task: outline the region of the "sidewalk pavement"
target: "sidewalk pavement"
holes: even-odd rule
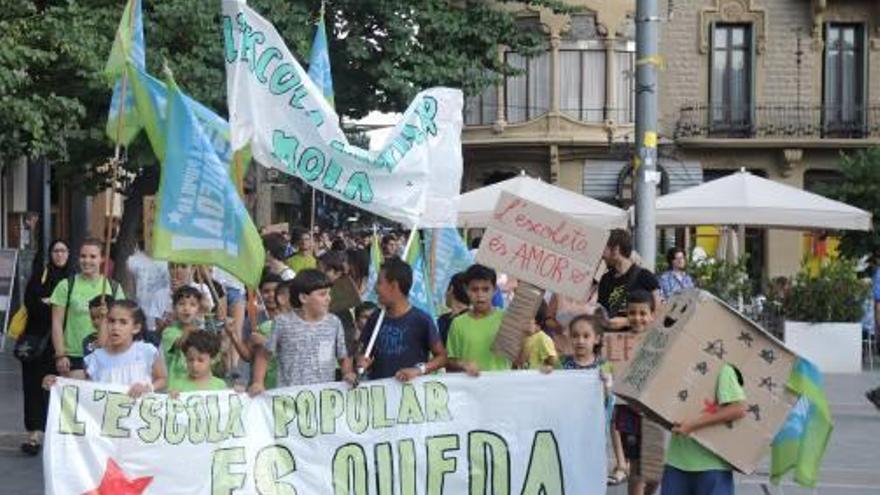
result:
[[[820,484],[816,491],[802,489],[790,482],[784,482],[780,488],[768,484],[766,464],[763,469],[764,475],[737,476],[737,495],[809,495],[814,493],[824,495],[875,495],[880,493],[880,413],[864,397],[864,390],[880,385],[880,369],[855,375],[826,375],[826,388],[836,425],[825,457]],[[20,453],[19,445],[24,439],[22,419],[22,392],[19,364],[12,356],[8,345],[6,351],[0,354],[0,479],[3,485],[0,494],[40,495],[44,492],[41,457],[30,458]],[[624,495],[627,489],[623,486],[608,488],[607,495]]]

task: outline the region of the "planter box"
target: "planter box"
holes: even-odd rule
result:
[[[785,334],[784,339],[786,346],[797,354],[811,361],[824,373],[860,373],[862,369],[862,329],[860,323],[814,323],[794,321],[785,321]]]

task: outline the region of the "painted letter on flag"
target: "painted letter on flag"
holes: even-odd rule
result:
[[[461,137],[463,96],[460,90],[444,88],[429,89],[418,94],[382,148],[376,153],[349,144],[339,123],[339,118],[318,88],[290,52],[273,26],[240,0],[223,0],[223,22],[228,100],[233,149],[237,150],[251,143],[254,158],[259,162],[300,178],[319,190],[363,209],[410,226],[428,227],[453,225],[457,215],[456,198],[459,193],[462,170]]]

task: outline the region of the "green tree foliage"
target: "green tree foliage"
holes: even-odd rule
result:
[[[867,254],[876,252],[880,247],[880,147],[874,147],[869,149],[859,150],[852,154],[842,156],[840,164],[840,171],[844,179],[838,183],[825,186],[820,192],[829,197],[870,212],[873,217],[873,229],[867,232],[851,231],[846,231],[841,234],[840,250],[843,255],[857,258]]]
[[[124,4],[124,0],[0,0],[0,101],[4,110],[0,115],[0,163],[22,156],[46,156],[58,164],[59,177],[82,178],[113,153],[103,130],[112,89],[101,75]],[[340,114],[357,119],[372,110],[401,111],[418,90],[437,85],[460,87],[472,95],[501,76],[516,72],[499,60],[497,48],[500,43],[525,54],[533,53],[541,46],[542,36],[533,30],[523,29],[514,15],[483,0],[327,0],[326,11],[337,108]],[[184,91],[224,115],[226,95],[219,0],[143,0],[147,69],[157,75],[166,60]],[[251,0],[249,4],[275,25],[299,60],[306,62],[314,30],[313,24],[320,7],[320,0]],[[133,144],[128,161],[138,167],[155,163],[142,137]],[[563,9],[557,0],[537,0],[529,3]]]
[[[785,294],[784,307],[786,319],[816,323],[823,322],[859,322],[863,314],[863,303],[871,291],[868,282],[859,279],[855,261],[847,258],[832,258],[823,261],[817,272],[812,271],[809,266],[804,265],[793,281],[791,289]]]

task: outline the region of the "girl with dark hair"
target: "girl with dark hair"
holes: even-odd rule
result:
[[[51,336],[52,325],[49,298],[59,282],[68,278],[73,273],[69,261],[69,245],[63,240],[54,240],[49,247],[49,259],[47,265],[43,266],[41,253],[37,253],[34,269],[25,289],[24,303],[28,314],[28,320],[22,338],[29,338],[40,343],[31,360],[22,360],[22,379],[24,395],[24,420],[27,433],[27,441],[21,445],[21,451],[35,457],[40,451],[43,433],[45,429],[50,394],[40,386],[45,376],[56,373]]]

